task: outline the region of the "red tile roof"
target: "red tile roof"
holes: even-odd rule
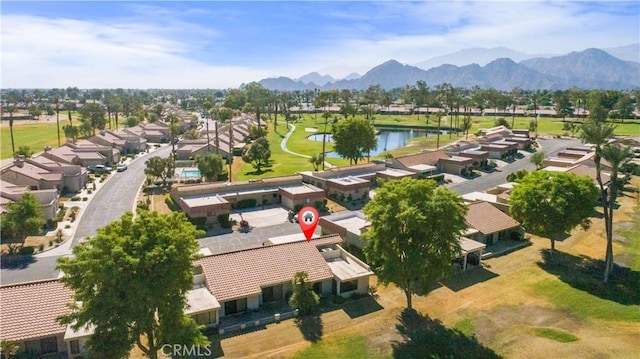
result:
[[[487,202],[475,202],[468,205],[469,209],[465,218],[468,225],[486,235],[520,226],[520,224],[509,216]]]
[[[339,235],[331,235],[315,239],[310,242],[304,241],[281,244],[210,256],[197,260],[194,265],[201,265],[205,275],[207,287],[220,303],[261,293],[261,288],[293,280],[294,273],[300,271],[307,271],[310,281],[315,282],[333,278],[332,272],[317,247],[319,245],[342,242]]]
[[[67,303],[72,302],[72,291],[57,280],[42,281],[11,285],[0,287],[0,340],[21,341],[56,335],[64,334],[66,326],[58,323],[55,318],[70,313]]]

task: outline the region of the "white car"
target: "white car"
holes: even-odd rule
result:
[[[126,168],[128,168],[126,163],[120,163],[119,165],[118,163],[117,169],[116,167],[117,172],[122,172],[126,170],[128,169]]]

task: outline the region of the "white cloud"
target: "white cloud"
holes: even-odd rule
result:
[[[331,69],[330,74],[336,77],[344,76],[358,68],[360,73],[389,59],[411,64],[465,48],[503,46],[527,53],[565,53],[590,47],[610,47],[639,42],[639,14],[625,15],[625,9],[614,4],[603,11],[583,3],[561,2],[454,2],[436,1],[414,3],[382,2],[356,15],[336,9],[326,15],[341,20],[326,28],[326,38],[309,39],[318,46],[310,50],[305,49],[277,61],[277,66],[266,68],[260,62],[261,54],[251,54],[251,47],[246,49],[245,59],[255,58],[256,63],[248,67],[237,66],[219,54],[206,49],[215,48],[216,39],[233,36],[233,29],[217,29],[207,20],[207,28],[196,21],[216,16],[239,17],[242,10],[225,10],[222,14],[206,8],[168,9],[158,6],[130,4],[128,17],[100,21],[42,17],[27,15],[2,15],[2,87],[63,87],[70,86],[111,88],[115,87],[132,88],[215,88],[236,87],[243,83],[273,76],[297,77],[319,69]],[[380,26],[382,19],[389,23],[389,19],[411,23],[411,29],[400,33],[392,26]],[[226,64],[215,66],[209,63]]]

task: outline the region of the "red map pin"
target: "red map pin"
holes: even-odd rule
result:
[[[315,207],[310,206],[306,206],[301,209],[298,214],[298,221],[301,228],[306,238],[307,242],[311,240],[319,221],[319,214]]]

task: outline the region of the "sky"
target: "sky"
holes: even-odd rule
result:
[[[141,1],[86,2],[82,1],[2,1],[0,5],[1,37],[0,87],[5,88],[49,88],[75,86],[82,88],[236,88],[242,84],[270,77],[284,76],[295,78],[314,71],[340,78],[352,72],[363,74],[369,69],[391,59],[407,64],[415,64],[434,57],[473,47],[506,47],[529,54],[564,54],[593,47],[602,48],[628,45],[640,42],[640,2],[550,1],[375,1],[334,1],[326,2],[304,1],[233,1]]]

